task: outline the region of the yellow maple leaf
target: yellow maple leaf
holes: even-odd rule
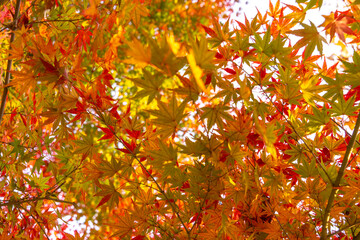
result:
[[[33,72],[24,68],[23,67],[22,71],[12,71],[13,80],[10,82],[9,86],[13,86],[18,90],[20,94],[28,93],[31,89],[35,88],[36,84],[36,80],[33,74]]]
[[[142,16],[147,16],[149,15],[149,11],[146,7],[146,5],[140,3],[136,3],[138,4],[135,4],[130,14],[132,15],[130,17],[136,28],[138,28]]]
[[[123,61],[126,63],[138,65],[140,67],[144,67],[148,65],[151,61],[151,50],[149,46],[144,46],[140,41],[135,38],[131,42],[127,42],[130,48],[126,51],[127,56],[131,57],[130,58]]]
[[[201,78],[203,73],[202,69],[196,64],[196,62],[193,50],[190,50],[188,56],[187,54],[187,59],[188,61],[193,74],[196,81],[201,90],[206,91],[205,85],[204,84]]]

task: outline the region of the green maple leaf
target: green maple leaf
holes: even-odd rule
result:
[[[180,121],[187,115],[183,113],[187,102],[183,101],[179,106],[175,95],[173,95],[169,103],[165,103],[159,100],[158,101],[158,110],[148,110],[148,112],[152,115],[156,117],[153,122],[161,128],[158,130],[159,134],[164,134],[163,138],[164,137],[167,137],[176,132],[179,126]]]
[[[222,105],[224,104],[220,104],[213,107],[203,107],[202,110],[204,111],[202,115],[201,114],[201,119],[207,119],[207,126],[208,130],[212,128],[212,126],[216,123],[220,129],[222,129],[224,124],[223,119],[230,121],[234,120],[233,119],[233,117],[228,113],[226,112],[231,108],[227,106]]]
[[[207,69],[211,70],[212,69],[214,65],[212,62],[215,56],[216,52],[208,50],[208,44],[206,38],[203,36],[201,36],[200,40],[194,41],[192,44],[192,49],[193,49],[196,62],[196,63],[199,67],[203,69]]]
[[[264,182],[264,186],[266,187],[270,187],[271,192],[276,193],[277,193],[277,191],[282,189],[283,188],[283,184],[281,180],[278,176],[274,174],[272,170],[271,169],[268,173],[268,175],[264,175],[264,177],[266,180]]]
[[[307,4],[305,10],[307,10],[313,8],[317,3],[318,5],[318,7],[321,8],[323,1],[324,0],[310,0]],[[300,3],[305,3],[308,1],[306,0],[298,0],[295,2]]]
[[[173,89],[173,91],[181,95],[186,96],[186,100],[191,100],[196,101],[198,98],[200,91],[201,91],[195,79],[193,78],[188,79],[188,78],[178,75],[177,76],[182,84],[177,88]]]
[[[151,156],[154,158],[154,162],[157,167],[161,168],[165,165],[169,163],[174,164],[177,160],[177,152],[176,148],[174,148],[172,144],[170,144],[168,145],[161,141],[159,141],[159,146],[160,148],[158,150],[150,151]],[[158,164],[155,163],[158,162]]]
[[[322,56],[323,49],[322,42],[323,42],[327,43],[325,38],[321,36],[316,27],[312,22],[310,22],[310,26],[303,23],[299,23],[303,28],[304,29],[294,30],[289,33],[291,33],[297,36],[302,37],[294,46],[295,50],[301,48],[305,46],[304,59],[306,59],[311,56],[316,47]]]
[[[187,154],[196,156],[200,156],[199,157],[204,154],[209,154],[210,152],[210,150],[206,147],[206,143],[202,140],[200,139],[196,139],[196,141],[194,142],[187,138],[185,140],[185,144],[183,145],[179,145],[179,147],[183,150],[180,152]]]
[[[173,76],[175,74],[185,65],[186,61],[185,57],[179,57],[175,56],[175,55],[171,49],[168,42],[164,36],[162,39],[156,39],[148,38],[149,44],[151,48],[151,63],[159,69],[169,76]]]
[[[150,104],[154,98],[156,98],[160,97],[160,87],[163,82],[163,78],[158,74],[152,74],[146,70],[144,69],[143,68],[144,78],[145,79],[134,78],[136,79],[129,79],[138,87],[144,88],[139,91],[138,91],[134,97],[135,98],[141,98],[148,97],[147,105],[148,104]]]
[[[215,19],[212,22],[214,26],[213,30],[214,34],[210,40],[209,41],[211,44],[212,42],[212,47],[216,47],[220,45],[221,43],[226,41],[230,39],[233,33],[229,31],[229,19],[226,21],[224,25],[220,25],[219,21]]]
[[[335,79],[325,76],[322,76],[329,86],[329,87],[326,92],[323,96],[323,98],[329,99],[333,99],[342,98],[343,89],[345,85],[345,80],[344,75],[336,73],[335,78]]]
[[[300,161],[303,160],[307,160],[306,156],[307,152],[301,145],[294,145],[290,143],[289,142],[289,146],[292,148],[288,150],[284,150],[286,151],[284,152],[292,157],[287,161],[290,163],[295,161],[296,160]]]
[[[23,148],[21,144],[21,141],[18,139],[14,139],[10,144],[12,147],[13,145],[13,148],[10,154],[14,153],[16,157],[19,153],[23,153],[24,152]]]
[[[318,127],[319,127],[326,124],[330,121],[330,117],[328,113],[328,109],[324,108],[321,109],[321,111],[317,108],[312,106],[313,114],[303,114],[303,116],[309,120],[308,124],[310,128],[314,128],[318,129]]]
[[[77,148],[74,152],[74,154],[83,154],[86,156],[90,155],[91,157],[96,150],[94,140],[90,133],[82,136],[82,140],[77,140],[75,141]]]
[[[337,177],[337,173],[338,174],[336,165],[334,164],[327,166],[322,162],[320,163],[322,166],[321,170],[319,170],[319,174],[320,174],[323,180],[329,184],[333,184],[335,181]],[[324,172],[325,170],[326,172],[326,173]]]
[[[354,116],[358,114],[354,113],[360,108],[360,106],[354,106],[355,100],[355,95],[346,101],[343,97],[339,97],[336,102],[335,100],[331,105],[332,107],[333,108],[329,109],[330,112],[335,113],[335,116],[346,115],[350,116]]]
[[[255,44],[253,45],[255,49],[256,49],[260,52],[265,52],[269,46],[271,41],[270,42],[271,37],[270,28],[268,28],[266,33],[265,33],[263,37],[259,36],[261,35],[257,33],[254,33],[255,40]]]
[[[352,74],[356,74],[360,72],[360,56],[355,50],[354,52],[353,59],[353,63],[348,62],[344,60],[340,59],[340,61],[344,64],[345,68],[345,72],[352,73]]]
[[[103,176],[106,176],[111,177],[115,174],[120,170],[122,166],[121,161],[117,161],[112,155],[111,161],[102,160],[100,164],[98,166],[99,171],[103,172]]]
[[[224,101],[223,101],[225,104],[230,102],[232,99],[235,103],[236,102],[241,99],[240,98],[238,92],[240,92],[236,90],[231,82],[223,80],[220,77],[217,81],[217,87],[221,88],[222,90],[217,93],[214,97],[215,98],[220,98],[224,97]]]
[[[318,168],[317,170],[315,159],[312,159],[310,163],[308,163],[308,160],[304,159],[303,159],[299,161],[302,164],[299,164],[297,169],[296,171],[301,177],[302,178],[314,177],[318,175]]]
[[[282,38],[279,32],[279,35],[272,41],[271,41],[269,46],[265,49],[264,53],[269,56],[271,57],[272,56],[279,60],[280,63],[288,68],[289,68],[296,62],[288,57],[288,56],[292,51],[293,49],[290,47],[284,47],[284,46],[286,42],[286,38]]]
[[[50,187],[46,184],[48,182],[51,177],[52,176],[46,177],[44,177],[42,172],[41,171],[40,176],[36,175],[32,175],[30,178],[30,183],[29,181],[30,186],[38,188],[43,191],[44,190]]]
[[[150,154],[153,159],[151,162],[153,168],[161,171],[161,179],[163,180],[167,179],[167,181],[176,187],[182,184],[184,180],[182,179],[184,178],[182,173],[180,169],[176,167],[176,165],[178,157],[178,153],[177,148],[173,148],[175,147],[170,143],[168,146],[165,142],[159,141],[159,146],[160,148],[158,150],[150,151]]]

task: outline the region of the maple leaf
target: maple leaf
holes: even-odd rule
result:
[[[48,177],[44,177],[42,171],[38,177],[36,174],[34,174],[30,177],[28,181],[30,186],[40,188],[38,189],[44,190],[50,187],[49,186],[48,184],[47,184],[50,178],[50,176]]]
[[[210,129],[212,128],[214,124],[217,124],[220,129],[222,129],[224,125],[223,119],[225,120],[229,120],[229,121],[233,120],[233,117],[228,113],[226,112],[230,109],[229,107],[222,104],[218,104],[218,105],[211,107],[204,107],[202,108],[203,112],[201,116],[201,119],[207,119],[207,128]]]
[[[206,147],[206,143],[200,139],[198,139],[194,142],[187,138],[185,140],[185,144],[183,145],[179,144],[179,145],[182,150],[181,152],[188,154],[194,155],[196,156],[200,156],[204,154],[209,153],[209,149]]]
[[[122,216],[118,216],[117,222],[118,223],[109,225],[116,229],[114,234],[109,237],[117,237],[115,236],[123,237],[132,232],[132,231],[136,226],[135,221],[132,216],[129,213],[125,212]]]
[[[130,48],[126,51],[126,55],[131,58],[123,60],[126,63],[138,65],[141,67],[144,67],[151,63],[152,56],[152,52],[150,47],[148,46],[144,46],[138,39],[134,38],[133,39],[133,40],[127,43],[129,47]]]
[[[177,76],[182,84],[183,85],[173,90],[180,95],[185,96],[188,98],[188,99],[196,101],[198,98],[200,92],[200,88],[198,84],[194,80],[194,78],[189,78],[191,79],[178,75]]]
[[[164,37],[156,39],[150,38],[148,36],[148,41],[151,48],[151,52],[157,54],[152,54],[151,57],[151,62],[152,66],[156,67],[159,71],[163,72],[169,76],[173,76],[175,74],[184,66],[185,62],[185,58],[183,57],[179,57],[174,54],[168,41],[166,37]]]
[[[107,127],[109,128],[98,127],[106,134],[100,138],[99,141],[101,140],[112,139],[114,136],[114,128],[111,126]]]
[[[83,121],[84,121],[84,116],[82,115],[87,114],[87,106],[79,101],[76,104],[76,108],[68,110],[66,111],[69,113],[76,114],[76,116],[70,121],[71,122],[69,123],[74,122],[80,119]]]
[[[78,102],[78,94],[77,94],[75,89],[74,88],[68,89],[63,87],[61,90],[60,94],[61,96],[61,100],[60,107],[66,109],[71,109],[75,107],[77,102]]]
[[[211,37],[216,38],[217,36],[216,32],[212,29],[201,24],[201,25],[207,34],[209,34]]]
[[[327,43],[325,38],[321,36],[316,27],[312,22],[310,22],[310,26],[303,23],[299,24],[303,27],[303,29],[290,31],[290,33],[300,37],[302,37],[294,46],[295,50],[301,48],[305,46],[304,56],[304,60],[305,59],[309,58],[311,54],[312,54],[316,47],[320,53],[321,55],[323,50],[322,42],[323,42]]]
[[[172,143],[168,145],[162,142],[159,142],[159,149],[157,150],[150,151],[150,154],[153,159],[151,163],[152,166],[157,169],[163,170],[162,177],[163,178],[165,179],[174,174],[176,174],[177,169],[175,167],[177,163],[178,156],[177,155],[177,149],[173,147]]]
[[[90,43],[91,38],[93,35],[89,28],[87,29],[86,29],[82,26],[80,27],[82,28],[77,31],[77,34],[74,40],[74,41],[77,45],[79,48],[83,48],[86,52],[87,50],[87,45],[91,44]]]
[[[312,76],[314,77],[304,78],[300,85],[300,88],[302,92],[305,101],[309,104],[314,106],[315,105],[315,101],[320,102],[325,102],[329,101],[318,94],[327,90],[330,88],[328,85],[319,85],[318,82],[318,77]]]
[[[324,0],[297,0],[298,3],[304,3],[308,1],[310,2],[306,3],[306,7],[305,10],[311,9],[312,8],[317,5],[319,9],[320,8],[321,8],[323,1]]]
[[[316,176],[319,173],[317,168],[316,167],[316,163],[314,159],[312,159],[310,163],[310,165],[306,160],[302,160],[301,163],[296,171],[300,176],[305,178],[310,177]]]
[[[219,19],[213,18],[212,22],[213,26],[213,29],[210,28],[203,25],[201,25],[207,34],[208,34],[212,37],[209,40],[210,43],[212,43],[212,47],[216,47],[222,43],[222,42],[227,41],[230,39],[233,33],[229,31],[229,21],[230,19],[227,20],[223,26],[221,26],[218,20]]]
[[[69,120],[67,116],[64,113],[61,108],[47,108],[49,109],[45,112],[42,112],[41,115],[42,116],[47,118],[44,122],[43,124],[46,125],[52,123],[54,123],[53,124],[52,128],[54,132],[60,125],[60,128],[66,128],[66,124]]]
[[[146,191],[142,190],[137,194],[136,199],[136,203],[142,205],[149,205],[153,203],[155,199],[155,196],[153,195],[151,190],[150,189]]]
[[[160,96],[160,86],[161,86],[163,82],[163,78],[158,74],[154,74],[154,75],[147,71],[147,70],[143,69],[144,77],[144,79],[134,78],[136,79],[129,79],[134,82],[136,86],[143,88],[141,91],[137,91],[136,96],[135,94],[134,98],[141,98],[148,97],[148,99],[147,103],[150,104],[154,98],[159,98]]]
[[[332,77],[323,76],[323,78],[329,86],[329,87],[323,96],[323,98],[328,99],[332,99],[343,98],[343,89],[345,86],[345,79],[344,75],[341,75],[337,73],[336,72],[335,79],[331,78]]]
[[[157,118],[152,122],[156,125],[160,126],[160,130],[158,130],[159,135],[160,134],[164,134],[163,138],[164,137],[170,136],[170,135],[175,133],[177,130],[179,126],[180,121],[187,115],[183,113],[186,106],[186,102],[184,101],[179,106],[175,95],[173,93],[173,95],[169,103],[161,102],[163,101],[158,100],[158,110],[148,110],[148,112]]]
[[[12,74],[14,78],[9,84],[9,86],[14,86],[19,92],[19,94],[29,93],[30,91],[36,87],[36,85],[37,81],[32,72],[32,71],[26,68],[24,68],[20,71],[11,71]]]
[[[149,10],[146,7],[146,5],[140,2],[133,4],[133,6],[130,12],[130,17],[136,28],[138,28],[140,24],[141,17],[150,15],[149,14]]]
[[[75,231],[75,235],[72,235],[68,233],[65,233],[65,236],[70,240],[84,240],[85,238],[85,234],[82,235],[84,236],[80,236],[80,235],[77,231],[76,229]]]
[[[201,36],[200,40],[197,40],[192,42],[192,46],[193,56],[194,56],[196,65],[200,67],[202,69],[207,69],[211,70],[213,67],[213,62],[212,62],[216,53],[208,49],[208,44],[207,39],[203,36]]]
[[[331,14],[327,16],[322,16],[326,19],[324,21],[320,26],[324,26],[324,30],[328,31],[330,34],[330,43],[334,37],[335,33],[338,35],[339,39],[345,43],[346,43],[344,33],[355,36],[357,35],[348,25],[356,21],[350,16],[348,16],[349,12],[349,10],[344,12],[336,11],[331,13]]]
[[[351,98],[346,101],[345,100],[343,97],[340,97],[331,104],[332,108],[328,110],[331,112],[336,114],[335,115],[335,116],[344,115],[352,116],[356,115],[355,111],[359,110],[360,106],[355,106],[355,96],[352,96]]]
[[[122,149],[116,148],[119,150],[123,152],[131,155],[135,155],[136,153],[137,144],[136,143],[133,139],[130,144],[124,140],[124,139],[120,137],[121,141],[121,142],[124,146],[124,148]]]
[[[114,185],[110,181],[110,185],[100,185],[101,191],[95,194],[94,196],[103,196],[103,197],[97,206],[98,207],[99,207],[108,202],[109,202],[109,206],[111,210],[114,206],[119,204],[120,197],[121,198],[122,198],[121,194],[116,190]]]
[[[235,89],[233,85],[228,81],[224,81],[226,80],[219,79],[217,83],[218,87],[222,89],[222,90],[217,93],[214,97],[215,98],[220,98],[225,96],[224,101],[225,104],[229,103],[232,99],[234,102],[238,102],[241,98],[238,97],[238,92],[242,90],[238,89]],[[249,88],[246,88],[247,86],[244,84],[241,85],[245,85],[243,89],[246,87],[245,91],[248,90],[249,92]],[[240,92],[240,95],[242,98],[243,94],[242,96]],[[226,69],[225,70],[226,72]]]
[[[359,68],[360,64],[360,55],[355,50],[353,57],[353,63],[348,62],[342,59],[339,60],[344,64],[345,70],[347,72],[352,74],[356,74],[360,72]]]
[[[326,108],[322,108],[321,111],[317,108],[312,106],[313,114],[304,114],[304,118],[305,117],[310,120],[309,121],[308,125],[311,127],[318,127],[327,124],[330,120],[329,112]]]
[[[101,160],[101,163],[97,165],[100,172],[101,171],[105,177],[111,177],[116,174],[120,170],[122,166],[121,161],[117,161],[113,155],[110,162],[106,160]]]
[[[95,153],[96,149],[94,141],[92,136],[90,135],[83,135],[82,138],[82,140],[76,140],[75,142],[77,147],[75,151],[74,150],[74,154],[83,154],[84,158],[88,156],[93,156]]]
[[[187,57],[190,67],[195,79],[198,86],[202,91],[206,91],[205,85],[204,84],[201,78],[202,78],[203,72],[201,68],[196,64],[194,54],[191,50],[187,56]]]

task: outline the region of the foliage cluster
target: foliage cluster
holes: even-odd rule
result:
[[[53,236],[63,239],[306,239],[360,239],[360,184],[358,154],[360,147],[357,134],[360,126],[359,108],[360,94],[360,58],[358,47],[360,28],[360,1],[345,0],[347,11],[335,11],[325,17],[320,27],[305,21],[307,11],[318,11],[323,0],[297,0],[296,6],[269,2],[269,10],[243,22],[219,21],[227,8],[234,3],[229,0],[168,1],[164,0],[57,0],[33,1],[10,0],[1,2],[0,19],[2,23],[0,72],[3,79],[0,113],[0,239],[49,239]],[[337,45],[344,48],[340,56],[324,57],[323,48]],[[68,230],[70,223],[85,220],[86,229]]]

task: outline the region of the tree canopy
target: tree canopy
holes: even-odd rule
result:
[[[360,239],[360,169],[359,158],[360,144],[358,134],[360,123],[360,58],[358,45],[360,37],[360,0],[344,0],[345,11],[333,9],[318,26],[306,19],[307,13],[320,11],[323,0],[298,0],[293,5],[270,1],[268,12],[258,12],[254,18],[235,21],[229,17],[229,11],[237,1],[225,0],[117,0],[48,0],[42,1],[0,0],[0,72],[1,76],[0,131],[0,239],[129,239],[133,240],[162,239]],[[333,54],[327,56],[324,49],[331,49]]]

